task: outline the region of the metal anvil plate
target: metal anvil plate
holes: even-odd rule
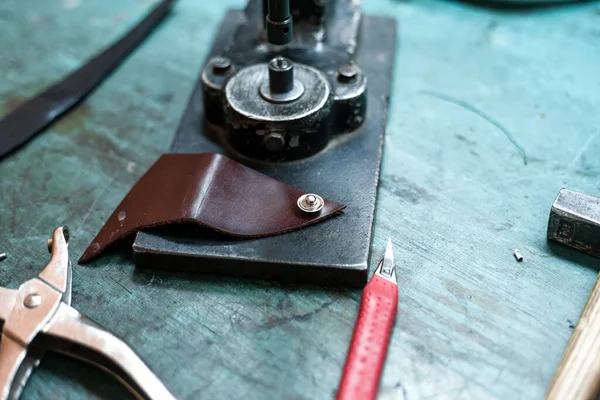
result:
[[[233,240],[218,237],[200,228],[161,229],[138,233],[133,246],[137,266],[176,270],[187,270],[259,277],[282,280],[361,287],[367,281],[369,253],[387,113],[396,40],[396,24],[394,20],[380,17],[363,16],[360,43],[356,53],[356,61],[368,79],[368,107],[366,121],[357,131],[334,139],[327,148],[315,156],[299,161],[277,164],[259,163],[242,157],[224,147],[214,136],[215,127],[206,125],[203,118],[203,101],[200,81],[196,86],[183,117],[171,150],[176,153],[216,152],[224,154],[267,175],[305,191],[315,193],[348,206],[343,214],[305,229],[277,236],[250,240]],[[244,13],[231,10],[226,16],[209,57],[223,54],[233,39],[235,29]]]

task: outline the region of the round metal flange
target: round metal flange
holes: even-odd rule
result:
[[[318,195],[314,194],[306,194],[299,197],[297,201],[297,205],[303,212],[310,213],[316,213],[321,211],[324,205],[324,199]]]
[[[259,64],[243,68],[229,80],[225,87],[225,98],[230,109],[245,119],[258,122],[274,122],[297,121],[320,111],[328,101],[331,91],[329,83],[322,73],[311,67],[300,64],[295,64],[294,71],[295,79],[303,85],[306,93],[294,102],[289,102],[278,104],[265,100],[259,95],[261,86],[268,81],[268,68],[266,64]]]
[[[331,85],[323,73],[309,66],[294,63],[293,66],[282,63],[282,71],[272,71],[268,63],[261,63],[243,68],[229,79],[225,86],[225,122],[227,126],[227,141],[237,151],[246,156],[260,160],[281,162],[294,160],[307,157],[320,151],[326,147],[331,135],[332,107],[333,103]],[[298,96],[298,92],[289,88],[300,87],[300,83],[304,89],[304,93]],[[293,76],[290,80],[290,71],[293,67]],[[274,95],[279,96],[276,101],[272,101]],[[264,85],[270,85],[270,92]]]
[[[269,81],[265,81],[260,87],[259,91],[262,97],[268,101],[276,103],[285,103],[294,101],[301,97],[304,92],[304,85],[298,80],[294,79],[292,88],[289,92],[277,93],[272,91]]]

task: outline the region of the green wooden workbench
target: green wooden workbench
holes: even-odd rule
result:
[[[373,249],[378,258],[389,234],[394,241],[400,284],[400,306],[380,390],[382,399],[540,399],[545,391],[595,279],[599,261],[548,243],[545,239],[548,211],[561,186],[600,196],[600,5],[592,3],[527,10],[495,9],[443,1],[364,0],[364,8],[368,13],[398,17],[399,26],[395,76],[377,207]],[[115,252],[88,266],[74,266],[73,305],[127,341],[180,399],[329,399],[335,394],[358,309],[361,291],[274,283],[266,281],[135,269],[128,252]],[[76,260],[127,191],[169,144],[220,20],[228,7],[242,8],[243,0],[200,1],[181,0],[165,23],[86,102],[15,155],[0,163],[0,249],[11,257],[0,265],[0,285],[14,288],[39,272],[48,259],[44,241],[56,226],[67,224],[72,230],[71,253]],[[71,70],[113,40],[144,15],[153,2],[142,0],[1,0],[0,5],[0,115]],[[95,369],[57,355],[48,355],[29,381],[22,399],[101,399],[130,398],[116,382]],[[518,247],[526,259],[518,264],[511,253]]]

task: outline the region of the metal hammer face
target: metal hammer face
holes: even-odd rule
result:
[[[559,193],[551,209],[548,226],[547,236],[549,240],[553,240],[582,251],[596,257],[600,258],[600,198],[595,197],[566,189],[562,189]]]

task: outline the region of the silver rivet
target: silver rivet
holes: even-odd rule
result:
[[[41,305],[42,301],[42,297],[38,294],[37,293],[32,293],[25,297],[23,304],[28,308],[35,308]]]
[[[309,213],[314,213],[318,212],[323,208],[324,204],[324,200],[319,196],[315,194],[306,194],[299,197],[297,201],[298,207],[303,211]]]

